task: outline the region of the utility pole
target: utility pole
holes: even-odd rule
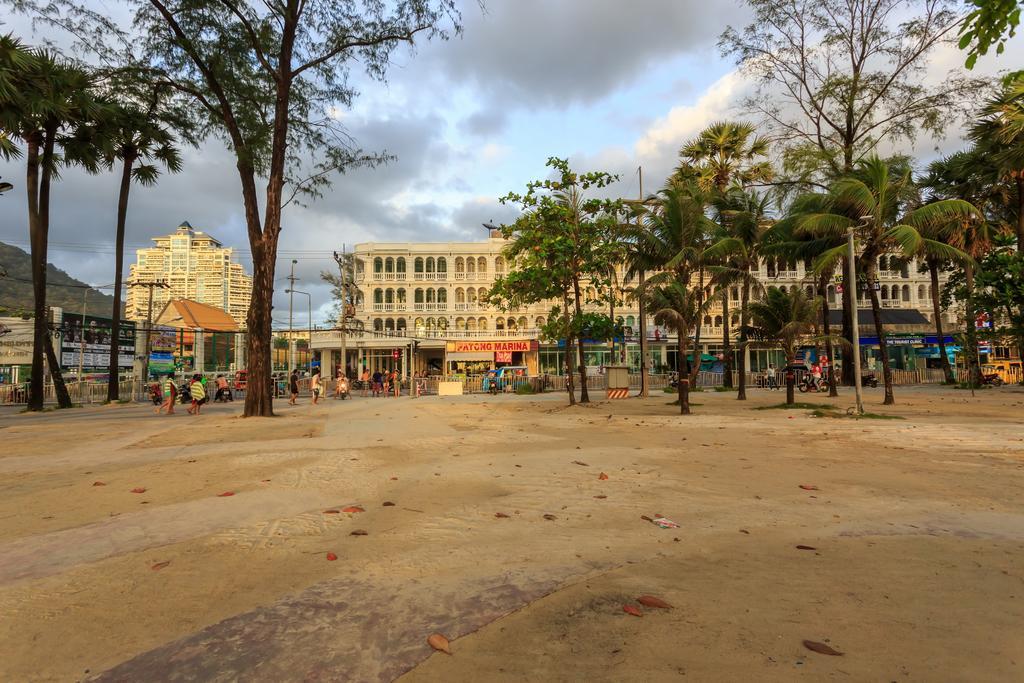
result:
[[[148,288],[147,322],[145,332],[143,373],[140,379],[140,386],[143,397],[145,394],[145,387],[149,377],[150,338],[152,325],[153,291],[155,288],[168,289],[169,286],[166,280],[160,279],[160,280],[128,282],[128,287],[144,287]]]
[[[295,366],[295,358],[292,351],[295,342],[293,331],[293,294],[295,282],[300,279],[294,276],[294,270],[298,260],[294,259],[291,262],[291,272],[287,279],[290,281],[290,288],[286,290],[289,294],[289,316],[288,339],[288,362],[289,366],[288,371],[290,373]]]
[[[851,326],[853,341],[853,357],[856,409],[858,415],[863,415],[864,411],[863,405],[859,326],[859,311],[856,298],[856,289],[850,293],[853,303],[851,317],[852,317]],[[853,282],[847,286],[857,287],[855,264],[855,253],[854,228],[850,227],[847,232],[848,242],[848,260],[849,270]]]
[[[639,288],[642,295],[638,298],[639,304],[640,352],[641,354],[641,361],[640,365],[641,373],[641,388],[639,396],[646,399],[649,395],[649,382],[647,356],[648,358],[646,320],[646,308],[644,299],[645,277],[645,271],[641,269],[639,272]],[[639,200],[643,202],[642,167],[638,167],[639,185]]]
[[[343,375],[347,378],[347,333],[346,329],[347,325],[348,309],[348,285],[346,269],[346,248],[344,244],[341,254],[334,252],[334,258],[339,267],[341,298],[339,308],[340,312],[341,346],[341,363]]]
[[[83,400],[82,388],[84,365],[85,336],[87,301],[88,287],[83,289],[83,307],[81,317],[80,342],[80,354],[78,368],[77,380],[79,396],[79,401]]]

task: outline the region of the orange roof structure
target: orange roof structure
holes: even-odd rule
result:
[[[156,324],[181,329],[201,329],[205,331],[220,332],[239,332],[239,326],[225,310],[186,299],[171,299],[153,322]]]

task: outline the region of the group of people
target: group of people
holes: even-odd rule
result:
[[[370,370],[364,367],[361,377],[362,390],[362,394],[365,398],[370,391],[374,397],[383,396],[387,397],[393,394],[395,397],[399,397],[401,393],[401,378],[396,370],[385,371],[375,370],[371,376]]]
[[[208,381],[207,376],[197,373],[185,384],[190,398],[190,404],[187,410],[189,414],[196,415],[200,414],[201,408],[209,399],[209,394],[207,389]],[[154,410],[158,414],[164,411],[169,415],[174,415],[174,406],[178,399],[179,392],[174,373],[169,373],[160,387],[163,400]],[[215,379],[216,392],[214,396],[214,401],[233,402],[233,395],[228,382],[224,375],[218,375]]]

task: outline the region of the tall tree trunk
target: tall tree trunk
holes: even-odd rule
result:
[[[723,387],[733,389],[732,370],[733,365],[732,358],[732,353],[730,333],[729,287],[723,288]]]
[[[108,373],[107,402],[115,402],[119,400],[119,361],[121,317],[121,294],[122,288],[126,216],[131,183],[132,168],[134,163],[134,155],[124,154],[123,165],[118,200],[115,246],[115,276],[111,322],[111,332]],[[143,387],[150,378],[143,377]]]
[[[28,202],[28,209],[30,240],[30,257],[34,302],[33,341],[32,365],[27,410],[38,411],[43,409],[44,399],[44,366],[45,340],[48,334],[46,298],[46,235],[40,219],[39,199],[40,183],[40,133],[33,133],[27,137],[26,191]]]
[[[45,351],[58,403],[58,408],[65,409],[74,407],[69,393],[60,371],[60,363],[53,347],[52,339],[52,335],[46,335]],[[81,380],[79,383],[81,399]]]
[[[677,348],[678,347],[676,368],[678,397],[681,415],[687,415],[691,414],[689,401],[690,379],[690,369],[688,365],[687,356],[688,351],[686,342],[687,336],[681,325],[677,332],[678,338]]]
[[[966,348],[964,352],[967,368],[967,380],[972,389],[980,383],[980,360],[979,356],[976,323],[976,312],[973,299],[974,281],[974,266],[972,262],[968,262],[965,266],[965,287],[967,296],[965,303],[966,326],[965,333]]]
[[[829,397],[838,397],[837,384],[834,369],[835,363],[834,346],[831,337],[830,322],[829,318],[830,312],[828,300],[828,283],[831,274],[827,272],[823,274],[818,287],[822,302],[822,332],[825,338],[826,349],[829,359],[827,366],[827,378],[829,386]]]
[[[582,336],[578,340],[578,349],[579,371],[581,390],[580,403],[589,403],[586,371],[584,342]],[[574,278],[573,284],[574,288],[574,300],[575,320],[580,320],[582,313],[582,306],[580,285],[578,279]]]
[[[786,405],[792,405],[795,401],[795,372],[793,369],[796,363],[796,356],[795,351],[791,346],[786,348],[787,362],[787,367],[785,371],[786,393]]]
[[[852,328],[853,320],[852,316],[857,314],[855,291],[857,285],[855,273],[850,272],[848,260],[845,256],[842,260],[843,282],[842,305],[843,310],[842,329],[841,333],[843,338],[847,342],[847,346],[844,350],[844,361],[842,367],[842,383],[846,386],[853,386],[855,382],[854,364],[851,351],[846,350],[852,348],[853,336]]]
[[[571,319],[569,313],[569,301],[568,292],[564,290],[563,295],[564,314],[566,323],[565,326],[565,352],[566,388],[569,395],[569,402],[570,406],[574,406],[576,402],[574,387],[573,370],[572,364],[574,354],[573,337],[571,327]]]
[[[641,380],[641,387],[639,396],[645,398],[649,397],[649,372],[647,355],[648,349],[646,323],[645,282],[645,271],[639,270],[639,291],[642,293],[638,300],[638,311],[640,338],[640,348],[641,358],[640,362]]]
[[[747,371],[746,362],[746,357],[748,353],[746,329],[748,325],[747,310],[749,302],[750,287],[749,282],[744,282],[741,293],[740,328],[738,340],[739,344],[738,367],[738,389],[737,400],[746,400],[746,375]]]
[[[273,390],[270,364],[271,360],[271,310],[276,253],[277,231],[266,234],[265,239],[255,242],[253,253],[253,285],[251,301],[247,317],[247,350],[246,355],[248,378],[244,409],[244,415],[248,417],[258,416],[267,417],[273,416]]]
[[[956,379],[948,359],[944,338],[941,316],[938,263],[930,259],[927,262],[931,283],[931,295],[936,335],[940,353],[941,365],[946,383],[954,384]],[[969,324],[974,325],[973,318]]]
[[[876,268],[873,257],[868,263],[866,270],[868,289],[871,304],[874,326],[879,342],[879,350],[882,363],[885,392],[884,405],[891,405],[895,404],[892,385],[892,379],[888,354],[887,344],[881,319],[881,310],[878,295],[874,288],[876,276]]]

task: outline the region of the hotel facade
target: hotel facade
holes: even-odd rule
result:
[[[562,374],[564,366],[564,347],[556,340],[543,339],[540,331],[557,302],[544,302],[507,312],[485,303],[487,290],[510,268],[502,252],[507,243],[498,230],[490,230],[486,240],[436,243],[362,243],[354,247],[353,302],[346,330],[313,331],[312,349],[319,354],[324,372],[331,376],[340,365],[343,336],[349,372],[398,369],[404,376],[410,371],[435,375],[475,375],[502,365],[526,366],[530,374]],[[919,273],[916,262],[882,256],[879,265],[879,293],[887,332],[907,341],[896,354],[897,367],[922,368],[938,363],[934,347],[930,281],[927,273]],[[627,331],[612,350],[611,342],[585,343],[585,365],[595,369],[608,364],[627,364],[634,373],[640,371],[639,310],[624,294],[637,285],[635,281],[623,280],[619,272],[622,303],[614,311]],[[765,287],[801,288],[813,294],[808,264],[768,259],[753,273]],[[674,334],[647,318],[647,367],[656,374],[675,368],[677,346]],[[723,314],[720,305],[702,320],[699,346],[704,364],[713,365],[722,358]],[[784,364],[779,349],[748,347],[747,368],[753,372]],[[858,292],[859,318],[870,361],[873,332],[867,292]],[[834,283],[827,288],[833,324],[841,324],[841,295]],[[737,333],[740,292],[737,286],[728,291],[733,342]],[[944,324],[955,324],[954,316],[945,315]],[[588,306],[589,310],[611,311],[606,307]]]
[[[136,263],[130,265],[129,283],[163,281],[168,287],[153,289],[153,316],[157,315],[172,299],[188,299],[226,311],[240,327],[244,329],[251,298],[252,279],[244,270],[243,266],[233,261],[233,249],[224,247],[212,236],[194,229],[188,222],[183,222],[172,234],[153,238],[154,246],[136,250]],[[126,302],[126,319],[144,323],[147,319],[149,290],[145,286],[128,287]]]

